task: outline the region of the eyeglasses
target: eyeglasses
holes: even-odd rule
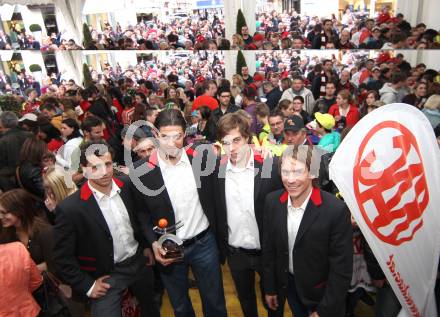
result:
[[[221,98],[229,98],[232,96],[230,95],[220,95]]]

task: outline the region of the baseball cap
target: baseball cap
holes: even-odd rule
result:
[[[37,116],[35,114],[31,113],[28,113],[24,115],[17,121],[22,122],[26,120],[36,122],[37,120]]]
[[[257,42],[258,41],[264,41],[264,36],[262,34],[258,33],[253,36],[253,41]]]
[[[284,131],[291,131],[295,132],[300,131],[300,130],[305,128],[303,120],[301,117],[294,115],[292,116],[287,117],[284,123]]]
[[[330,114],[326,113],[323,114],[319,112],[316,112],[315,115],[316,121],[324,128],[328,130],[330,130],[334,127],[336,122],[335,121],[334,117]]]

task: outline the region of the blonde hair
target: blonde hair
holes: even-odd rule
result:
[[[238,74],[234,74],[232,78],[232,83],[234,83],[234,80],[237,79],[238,81],[238,83],[234,85],[238,86],[242,91],[245,87],[245,83],[241,75]]]
[[[73,183],[70,189],[65,182],[65,175],[60,170],[53,167],[49,167],[42,177],[45,183],[53,193],[56,204],[60,203],[64,199],[75,192],[77,188]]]
[[[424,108],[432,110],[439,109],[440,111],[440,95],[436,94],[430,96],[427,100],[424,105]]]

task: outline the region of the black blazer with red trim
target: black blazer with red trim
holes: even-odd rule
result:
[[[54,231],[54,237],[55,241],[53,254],[55,267],[59,277],[81,295],[85,295],[97,278],[112,272],[114,265],[114,259],[113,242],[110,230],[87,182],[80,189],[57,205],[55,212],[56,216]],[[133,193],[128,178],[114,178],[115,183],[121,188],[120,196],[128,212],[133,229],[134,235],[141,248],[146,248],[148,245],[141,232],[135,212]]]
[[[140,183],[152,193],[146,194],[142,192],[142,188],[135,184],[136,204],[138,217],[142,227],[142,231],[147,240],[152,243],[160,237],[153,231],[153,227],[158,225],[160,219],[166,219],[168,223],[168,227],[175,224],[175,216],[172,204],[165,185],[158,161],[157,150],[149,158],[136,162],[134,166],[141,175],[139,178]],[[202,208],[210,224],[210,230],[215,232],[215,219],[213,189],[213,180],[216,161],[216,157],[211,144],[201,144],[199,145],[193,145],[185,149],[193,169],[195,175],[200,174],[200,171],[204,171],[198,180],[196,176],[197,189]]]
[[[256,173],[254,179],[254,210],[259,230],[260,238],[260,243],[262,246],[263,220],[264,204],[266,196],[269,193],[282,188],[282,184],[278,169],[278,158],[267,158],[265,159],[260,155],[254,152],[254,166]],[[228,157],[225,155],[218,161],[214,186],[215,192],[217,230],[217,237],[222,261],[224,261],[227,254],[227,249],[229,233],[228,234],[227,211],[225,189],[225,176]]]
[[[293,261],[296,287],[299,295],[304,304],[317,310],[320,317],[345,317],[345,297],[349,288],[352,275],[353,261],[352,229],[349,210],[343,202],[326,192],[313,188],[312,194],[305,211],[298,231],[293,250]],[[289,258],[287,224],[287,211],[288,193],[284,190],[279,190],[267,195],[264,209],[263,258],[263,283],[266,294],[277,294],[283,304],[286,296],[289,268]]]

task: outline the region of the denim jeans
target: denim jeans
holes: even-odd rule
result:
[[[223,317],[227,316],[220,264],[216,241],[213,233],[209,232],[199,240],[184,248],[184,256],[182,262],[171,264],[170,270],[161,272],[162,281],[168,294],[175,313],[175,317],[195,317],[194,310],[189,295],[188,274],[189,268],[191,268],[199,290],[202,301],[203,313],[205,317]]]
[[[401,309],[401,306],[399,301],[394,293],[393,289],[386,283],[382,288],[378,289],[376,297],[375,317],[396,317],[399,313]]]

